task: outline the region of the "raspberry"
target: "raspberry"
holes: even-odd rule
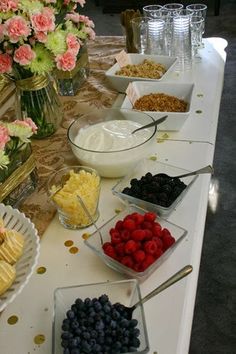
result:
[[[165,250],[167,249],[173,244],[175,243],[175,238],[170,235],[166,235],[164,236],[163,237],[164,248]]]
[[[150,240],[153,236],[153,234],[151,230],[149,229],[145,229],[142,231],[145,231],[145,240]]]
[[[155,262],[155,258],[150,254],[148,254],[145,259],[142,263],[142,266],[144,270],[150,266],[151,264]]]
[[[162,249],[160,248],[159,247],[155,253],[155,255],[154,255],[157,260],[163,253]]]
[[[112,246],[111,242],[105,242],[102,247],[105,252],[105,249],[110,246]]]
[[[115,259],[117,258],[115,250],[113,246],[108,246],[104,251],[105,254],[110,257]]]
[[[135,241],[134,240],[131,240],[127,241],[124,247],[125,253],[128,254],[134,253],[137,249],[137,246]]]
[[[134,264],[133,260],[132,260],[131,256],[125,256],[121,258],[121,263],[126,266],[130,268],[132,268]]]
[[[139,263],[143,262],[146,256],[144,251],[142,250],[137,250],[137,251],[133,253],[133,257],[136,262]]]
[[[119,232],[117,231],[113,231],[111,235],[111,242],[114,246],[114,244],[119,244],[121,241],[121,236]]]
[[[123,223],[120,219],[119,222],[118,220],[115,226],[115,229],[119,231],[122,230],[123,226]]]
[[[167,236],[165,235],[170,236],[171,236],[171,234],[169,230],[165,228],[163,228],[162,231],[162,237]]]
[[[144,251],[145,249],[146,253],[153,255],[157,250],[157,245],[155,241],[149,241],[145,242],[144,247]]]
[[[142,263],[137,263],[133,265],[133,269],[137,272],[141,272],[144,271],[144,268]]]
[[[135,221],[136,225],[140,225],[144,220],[144,216],[142,214],[136,213],[131,214],[133,215],[133,220]]]
[[[142,229],[150,229],[150,231],[153,227],[152,223],[148,221],[144,221],[142,224]]]
[[[157,248],[158,248],[162,249],[163,247],[163,242],[161,238],[157,237],[153,237],[152,240],[156,242]]]
[[[160,225],[160,223],[158,226],[156,223],[152,229],[153,235],[157,237],[162,237],[162,229]]]
[[[120,234],[121,234],[121,239],[125,241],[128,241],[130,238],[130,232],[127,230],[122,230]]]
[[[123,223],[123,228],[131,231],[135,229],[136,228],[136,224],[135,224],[134,220],[130,219],[126,219]]]
[[[115,228],[111,228],[109,232],[109,233],[111,236],[113,232],[116,232],[116,229]]]
[[[124,242],[121,242],[115,246],[115,250],[118,255],[120,256],[124,256],[125,254],[124,248],[125,244]]]
[[[144,220],[151,222],[154,222],[157,216],[154,212],[148,212],[144,214]]]
[[[131,238],[136,241],[142,241],[145,237],[146,235],[145,230],[139,229],[137,229],[133,231],[131,235]]]

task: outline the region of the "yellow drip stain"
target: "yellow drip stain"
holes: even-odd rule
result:
[[[197,115],[198,114],[201,114],[202,112],[202,110],[196,110]]]
[[[36,270],[37,274],[44,274],[46,271],[47,270],[46,267],[40,266],[42,267],[37,268],[37,272]]]
[[[76,247],[71,247],[69,250],[69,251],[71,254],[75,254],[79,252],[79,249]]]
[[[18,316],[14,315],[13,315],[9,317],[7,321],[9,325],[13,325],[17,323],[19,319]]]
[[[115,213],[118,214],[122,211],[119,209],[115,209]]]
[[[90,237],[90,234],[88,233],[84,233],[82,236],[83,239],[86,240]]]
[[[64,242],[65,247],[71,247],[74,243],[72,240],[68,240]]]
[[[153,161],[156,161],[157,159],[157,157],[155,156],[150,156],[149,159]]]
[[[198,96],[196,97],[203,97],[204,95],[200,93],[196,95]]]
[[[38,345],[40,345],[44,343],[45,341],[45,336],[43,334],[39,334],[35,336],[34,339],[34,343]]]

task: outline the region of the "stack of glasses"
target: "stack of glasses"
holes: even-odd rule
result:
[[[175,56],[178,58],[177,70],[186,70],[191,69],[192,58],[197,56],[198,52],[198,49],[203,47],[202,40],[202,36],[204,32],[207,7],[205,4],[195,4],[187,5],[185,10],[183,4],[171,3],[163,6],[159,5],[149,5],[143,7],[143,17],[138,17],[131,21],[133,31],[134,45],[138,52],[142,54],[149,54]]]

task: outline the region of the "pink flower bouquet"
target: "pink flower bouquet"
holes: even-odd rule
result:
[[[76,63],[84,44],[87,39],[93,39],[95,36],[94,29],[94,23],[86,16],[80,14],[77,10],[78,5],[84,6],[85,0],[0,0],[0,75],[3,75],[15,83],[17,89],[18,114],[19,118],[31,117],[38,127],[38,131],[34,136],[39,138],[48,136],[54,133],[60,122],[54,120],[63,118],[59,100],[55,97],[50,97],[54,89],[51,81],[48,75],[55,69],[65,72],[70,72],[76,67]]]

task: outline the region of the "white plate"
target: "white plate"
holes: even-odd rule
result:
[[[36,266],[38,261],[39,253],[40,246],[38,233],[33,223],[22,213],[17,210],[3,204],[0,204],[0,216],[4,222],[4,226],[9,229],[13,229],[21,233],[24,237],[24,247],[22,255],[15,265],[16,271],[16,276],[15,280],[12,285],[5,293],[0,296],[0,312],[4,310],[16,297],[23,289],[28,282]]]
[[[162,112],[144,111],[156,120],[164,115],[168,115],[168,118],[162,123],[158,126],[158,130],[172,131],[176,131],[180,130],[186,120],[189,116],[191,110],[193,94],[194,87],[194,83],[181,83],[153,82],[147,81],[143,82],[137,81],[131,82],[131,84],[136,92],[138,98],[153,93],[162,93],[177,97],[184,100],[188,102],[187,111],[185,112]],[[126,96],[121,106],[122,109],[132,109],[132,104],[127,96]]]
[[[115,75],[115,74],[119,69],[120,71],[120,67],[118,63],[114,64],[109,70],[107,70],[105,74],[112,87],[119,92],[125,92],[127,87],[130,82],[135,81],[143,81],[158,82],[160,81],[167,76],[167,75],[173,68],[177,60],[177,58],[168,56],[148,55],[142,54],[127,54],[130,59],[131,64],[137,64],[141,63],[146,59],[148,59],[154,61],[155,63],[159,63],[164,65],[166,69],[166,73],[159,79],[153,79],[133,77],[121,76]]]

